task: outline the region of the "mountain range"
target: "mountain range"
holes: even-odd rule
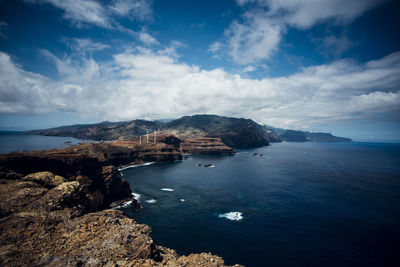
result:
[[[234,148],[248,148],[265,146],[273,142],[289,141],[300,142],[312,141],[317,142],[348,142],[352,140],[348,138],[337,137],[327,133],[314,133],[301,131],[287,130],[259,124],[250,119],[226,117],[214,115],[195,115],[191,116],[186,116],[173,120],[161,120],[155,121],[141,120],[137,120],[118,122],[109,122],[107,121],[95,124],[83,124],[64,126],[53,128],[28,131],[24,133],[52,136],[58,136],[73,137],[81,139],[104,140],[115,140],[122,137],[126,138],[143,135],[157,131],[167,132],[171,134],[183,136],[195,136],[218,137],[228,146]]]

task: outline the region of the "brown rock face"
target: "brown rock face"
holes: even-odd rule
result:
[[[106,208],[111,202],[131,198],[133,207],[139,207],[138,203],[132,198],[129,184],[120,175],[117,166],[136,164],[152,161],[158,162],[180,160],[182,156],[179,150],[182,146],[182,140],[175,137],[167,136],[159,142],[142,144],[140,140],[132,139],[106,143],[84,144],[63,149],[5,154],[0,155],[0,266],[147,266],[225,266],[222,258],[209,254],[192,254],[188,256],[180,256],[173,250],[156,245],[150,236],[151,230],[149,226],[138,223],[117,210],[100,210]],[[232,152],[215,139],[206,138],[197,140],[188,140],[183,147],[191,153],[228,153]]]
[[[65,182],[49,190],[40,183],[15,179],[11,180],[4,176],[0,176],[0,266],[7,266],[135,266],[224,266],[224,262],[220,257],[205,253],[179,257],[175,251],[156,245],[150,236],[151,230],[149,226],[140,224],[124,215],[122,211],[114,210],[107,210],[91,213],[84,213],[88,200],[83,187],[78,181]]]
[[[131,197],[131,192],[130,187],[126,180],[122,179],[116,167],[121,166],[154,161],[159,162],[180,160],[182,157],[177,147],[160,142],[156,143],[141,144],[133,139],[121,141],[102,143],[87,143],[67,148],[44,151],[39,151],[12,153],[0,155],[0,174],[9,179],[17,179],[22,177],[22,175],[27,175],[22,180],[36,182],[49,189],[55,187],[61,183],[67,181],[78,181],[90,204],[86,207],[90,210],[97,210],[105,207],[114,201]]]
[[[68,181],[64,178],[58,175],[54,175],[54,174],[50,172],[44,171],[45,172],[40,172],[31,174],[24,177],[23,180],[26,181],[32,181],[40,184],[44,186],[44,187],[51,188],[55,187],[63,183],[67,182]]]
[[[234,155],[234,150],[223,143],[220,138],[204,137],[181,137],[183,141],[180,144],[180,149],[182,153],[197,154],[222,155]]]

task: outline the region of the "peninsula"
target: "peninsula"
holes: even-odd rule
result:
[[[105,122],[94,124],[88,124],[65,126],[54,128],[28,131],[25,133],[41,135],[73,137],[81,139],[102,140],[115,140],[121,138],[137,137],[150,132],[160,131],[177,136],[186,137],[195,137],[199,136],[220,138],[223,143],[232,148],[250,148],[266,146],[273,142],[290,141],[296,141],[303,142],[307,141],[322,142],[348,142],[352,139],[333,136],[328,133],[316,133],[287,130],[259,124],[250,119],[227,117],[212,115],[195,115],[191,116],[185,116],[181,118],[167,122],[157,121],[136,120],[121,122]]]

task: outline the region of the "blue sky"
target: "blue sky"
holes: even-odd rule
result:
[[[46,0],[4,1],[0,2],[0,129],[29,129],[50,127],[68,124],[138,119],[177,118],[181,116],[203,113],[249,118],[278,127],[330,132],[358,140],[400,141],[400,37],[398,33],[400,5],[398,1],[358,0],[312,0],[160,1]]]

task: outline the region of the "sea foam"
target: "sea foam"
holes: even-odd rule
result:
[[[141,195],[137,193],[133,193],[135,192],[131,193],[133,197],[136,201],[140,202]]]
[[[126,202],[125,202],[120,205],[113,208],[111,209],[117,209],[129,207],[131,205],[132,201],[128,201]]]
[[[175,191],[173,190],[175,189],[167,188],[161,188],[162,191],[171,192]]]
[[[238,221],[243,219],[242,213],[243,215],[243,213],[235,211],[236,212],[230,212],[222,214],[219,214],[218,217],[220,218],[224,218],[235,221]]]
[[[126,169],[138,167],[144,166],[148,166],[153,164],[156,162],[150,162],[141,164],[133,165],[124,166],[118,169],[118,171],[122,171]]]

